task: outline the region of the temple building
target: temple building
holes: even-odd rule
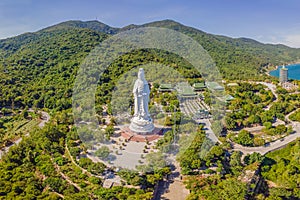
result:
[[[200,82],[198,83],[194,83],[193,85],[194,91],[204,91],[206,88],[205,82]]]

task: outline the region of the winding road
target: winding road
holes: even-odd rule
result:
[[[43,128],[45,126],[45,122],[46,123],[50,120],[50,116],[47,112],[43,111],[39,111],[37,112],[42,114],[41,118],[41,122],[37,125],[41,128]],[[0,161],[2,157],[2,156],[9,151],[10,148],[15,145],[20,143],[22,141],[22,137],[18,139],[11,145],[6,147],[4,147],[4,148],[0,150]],[[35,112],[31,109],[29,109],[28,112]],[[24,136],[28,136],[29,135],[28,133]]]
[[[254,147],[245,147],[241,145],[234,143],[232,143],[234,152],[235,151],[241,151],[244,155],[251,154],[255,152],[259,153],[263,155],[267,153],[275,150],[280,149],[284,147],[289,144],[289,143],[294,141],[298,138],[300,138],[300,124],[297,124],[297,126],[293,128],[295,128],[296,129],[296,133],[291,134],[280,140],[275,141],[270,143],[266,146]]]
[[[257,147],[246,147],[235,143],[231,143],[234,151],[241,151],[244,155],[251,154],[255,152],[259,153],[263,155],[267,153],[284,147],[298,138],[300,138],[300,123],[298,122],[291,121],[288,117],[299,109],[296,109],[296,110],[292,112],[285,116],[285,120],[291,124],[295,132],[294,133],[287,136],[282,139],[266,144],[268,145]],[[268,87],[272,92],[276,99],[272,102],[276,102],[278,100],[278,96],[275,91],[276,91],[276,85],[272,84],[273,83],[257,82],[252,82],[250,83],[262,84]],[[270,108],[272,104],[271,104],[267,106],[266,111]]]

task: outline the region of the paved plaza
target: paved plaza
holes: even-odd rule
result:
[[[125,142],[125,139],[121,137],[114,137],[111,139],[117,142],[115,143],[101,144],[95,146],[95,150],[89,150],[90,153],[89,158],[90,158],[95,162],[103,162],[109,166],[114,167],[112,166],[117,167],[131,169],[136,169],[136,166],[146,164],[145,158],[144,158],[148,153],[152,152],[156,152],[158,150],[153,149],[154,143],[155,141],[150,143],[148,146],[146,142],[137,142],[133,141]],[[97,149],[101,147],[102,146],[107,146],[110,150],[110,155],[108,159],[102,160],[99,158],[93,155],[93,154]],[[149,148],[145,149],[145,147],[146,146]],[[121,145],[122,149],[121,151],[120,147]],[[148,152],[146,154],[144,150]],[[125,144],[125,146],[123,145],[121,144]],[[143,159],[142,157],[143,154]]]

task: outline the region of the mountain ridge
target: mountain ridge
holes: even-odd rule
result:
[[[87,21],[75,20],[67,20],[69,21],[62,22],[45,28],[40,30],[41,31],[48,31],[52,29],[57,29],[55,28],[62,27],[62,28],[66,27],[85,28],[100,32],[102,32],[108,34],[114,34],[118,32],[120,28],[115,28],[96,20]]]
[[[206,34],[212,35],[218,37],[227,38],[235,40],[239,40],[245,42],[257,43],[257,44],[277,46],[282,46],[293,49],[300,49],[300,48],[296,48],[288,46],[284,44],[277,44],[261,42],[251,38],[240,36],[242,37],[232,37],[220,34],[214,34],[195,28],[196,27],[187,26],[176,21],[170,19],[166,19],[164,20],[150,22],[143,24],[130,24],[123,27],[113,27],[97,20],[81,21],[83,20],[70,20],[58,23],[39,30],[34,32],[27,32],[16,36],[10,37],[4,39],[0,39],[0,41],[3,41],[18,37],[22,37],[38,33],[45,31],[47,31],[58,28],[64,28],[68,27],[72,28],[85,28],[101,32],[108,34],[115,34],[119,32],[141,27],[159,27],[163,25],[163,27],[168,28],[168,27],[177,30],[173,27],[180,26],[184,26],[192,30]]]
[[[287,62],[289,63],[300,59],[300,49],[294,48],[281,44],[265,44],[250,38],[232,38],[227,36],[210,34],[196,28],[183,25],[181,23],[168,19],[159,21],[151,22],[140,25],[131,24],[120,28],[112,27],[96,20],[89,21],[71,20],[63,22],[47,27],[35,32],[25,33],[18,36],[0,40],[0,53],[8,49],[9,50],[14,51],[22,46],[27,44],[35,40],[40,36],[44,34],[59,30],[78,29],[86,29],[111,35],[116,34],[119,32],[141,27],[160,27],[169,28],[186,34],[196,40],[210,53],[211,48],[216,49],[221,48],[224,52],[228,46],[235,49],[241,50],[259,57],[261,56],[267,62],[263,65],[270,63],[274,65],[283,64]],[[282,55],[283,52],[284,58]]]
[[[112,27],[96,20],[90,21],[71,20],[47,27],[33,33],[26,33],[10,38],[0,40],[0,58],[3,58],[0,62],[0,67],[4,68],[7,66],[5,70],[15,74],[22,69],[32,70],[40,68],[46,70],[50,73],[62,63],[74,62],[74,58],[79,64],[82,60],[84,55],[86,55],[97,45],[104,39],[120,32],[141,27],[160,27],[173,29],[189,36],[201,44],[204,49],[207,50],[216,63],[224,77],[230,79],[244,79],[250,77],[259,77],[263,75],[266,70],[265,66],[276,65],[293,62],[300,59],[300,49],[296,49],[281,45],[264,44],[249,38],[231,38],[226,36],[210,34],[192,27],[185,26],[173,20],[167,20],[157,21],[139,25],[130,25],[119,28]],[[76,56],[81,57],[78,60]]]
[[[150,26],[170,28],[185,34],[192,38],[204,47],[215,61],[225,80],[240,82],[238,87],[226,87],[228,93],[237,99],[227,106],[230,111],[223,120],[213,118],[211,128],[222,130],[221,124],[215,122],[222,121],[233,128],[238,124],[245,126],[266,122],[272,124],[275,118],[284,120],[284,116],[298,106],[299,95],[295,94],[290,95],[280,88],[278,92],[278,102],[271,106],[274,100],[273,91],[265,91],[264,85],[237,81],[241,79],[266,81],[275,79],[264,74],[268,65],[290,61],[299,58],[300,51],[283,46],[266,45],[250,39],[238,39],[210,34],[169,20],[148,23],[143,25],[131,25],[120,28],[113,28],[98,21],[84,22],[74,20],[51,26],[33,33],[26,33],[16,37],[0,41],[0,105],[2,118],[0,122],[0,144],[10,144],[22,136],[21,144],[13,146],[0,162],[0,199],[153,199],[157,185],[169,174],[174,172],[171,165],[161,169],[154,165],[155,169],[142,174],[135,171],[110,169],[101,162],[94,162],[85,155],[100,141],[113,139],[115,121],[113,113],[114,93],[120,96],[129,95],[122,89],[130,84],[127,76],[137,75],[132,69],[151,63],[159,63],[158,67],[165,66],[167,70],[173,70],[191,84],[206,81],[196,69],[186,60],[171,52],[154,49],[140,49],[118,56],[102,73],[95,92],[92,98],[87,94],[78,105],[74,100],[74,86],[79,90],[84,88],[74,84],[75,79],[88,86],[98,80],[99,70],[94,66],[104,62],[95,56],[90,59],[89,55],[102,41],[121,31]],[[260,199],[264,198],[269,199],[299,196],[294,177],[299,157],[296,153],[291,159],[281,160],[299,149],[299,142],[290,145],[278,154],[277,158],[271,155],[264,158],[258,154],[247,155],[241,163],[242,152],[232,152],[230,142],[234,135],[228,135],[222,144],[213,146],[205,137],[203,126],[192,126],[192,119],[180,112],[180,102],[174,93],[159,93],[159,85],[154,82],[151,87],[151,100],[149,109],[158,118],[162,108],[165,126],[174,127],[176,134],[171,129],[154,145],[155,154],[148,154],[145,161],[149,161],[148,155],[153,157],[155,162],[161,164],[162,159],[161,154],[173,146],[175,139],[180,143],[192,142],[184,148],[176,148],[179,152],[176,158],[181,168],[180,175],[184,175],[185,186],[190,192],[190,199],[208,198],[215,199],[242,199],[254,197],[252,181],[260,178],[272,181],[277,187],[265,187],[255,195]],[[88,125],[92,114],[99,123],[97,130],[92,126],[82,128],[74,126],[74,117],[75,113],[80,113],[80,121]],[[43,116],[38,114],[43,110],[51,115],[51,120],[41,129],[32,125],[31,121],[40,121]],[[106,188],[105,178],[111,175],[121,179],[122,185]],[[266,141],[262,138],[251,138],[250,132],[245,145],[263,145]],[[117,154],[123,154],[127,141],[117,140],[114,145],[118,149],[112,150]],[[209,104],[216,100],[217,96],[209,94],[209,90],[203,92],[204,102]],[[78,68],[91,66],[80,71],[88,76],[83,78],[77,75]],[[249,179],[248,170],[255,172],[263,172]],[[204,158],[199,153],[203,146],[212,148],[206,149]],[[150,152],[148,143],[143,149],[144,155]],[[288,175],[293,175],[282,185],[278,184]],[[273,136],[277,134],[278,127],[271,127]],[[102,150],[100,147],[93,156],[99,156]],[[145,163],[139,167],[146,169],[148,163],[141,160]],[[281,137],[287,128],[283,125],[285,130],[280,129]],[[95,112],[89,112],[93,106],[95,101]],[[238,139],[245,139],[240,134],[236,134]],[[272,107],[264,113],[266,105]],[[200,174],[210,174],[206,179]],[[87,139],[92,142],[83,143]]]

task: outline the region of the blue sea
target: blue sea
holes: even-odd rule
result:
[[[284,67],[288,68],[288,79],[300,80],[300,64],[293,64],[291,65],[286,66]],[[281,67],[282,69],[282,66],[279,66],[277,70],[270,71],[270,75],[272,76],[279,77],[279,71]]]

